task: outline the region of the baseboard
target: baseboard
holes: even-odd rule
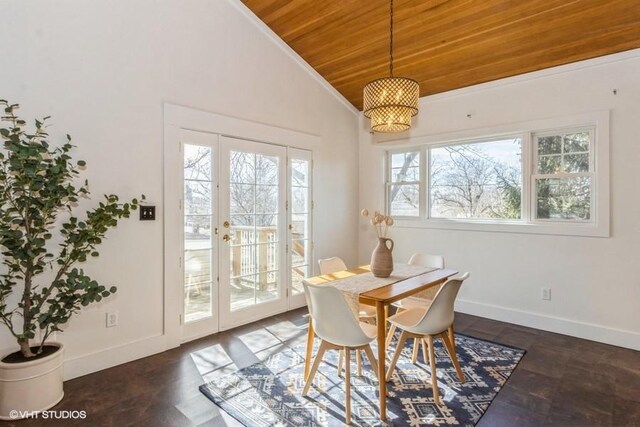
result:
[[[626,330],[611,328],[595,324],[520,310],[489,304],[459,299],[456,303],[456,311],[463,313],[492,319],[548,331],[581,338],[636,350],[640,350],[640,333]]]
[[[69,359],[64,361],[64,381],[102,370],[125,363],[165,351],[167,347],[166,336],[160,335],[138,340]]]

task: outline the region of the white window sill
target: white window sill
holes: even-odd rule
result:
[[[608,225],[599,225],[595,223],[587,223],[583,224],[572,222],[564,223],[528,223],[516,221],[474,220],[450,219],[437,219],[405,218],[395,218],[395,227],[401,228],[453,230],[483,232],[497,232],[529,234],[555,235],[589,237],[610,237],[610,231]]]

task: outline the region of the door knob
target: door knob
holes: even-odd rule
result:
[[[229,221],[224,221],[223,223],[223,227],[225,228],[229,228],[230,226],[230,225]]]
[[[223,235],[222,239],[224,240],[222,241],[228,242],[232,239],[231,238],[229,235],[225,234],[226,235]]]

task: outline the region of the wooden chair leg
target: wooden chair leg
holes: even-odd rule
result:
[[[361,377],[362,375],[362,361],[361,354],[359,350],[355,350],[356,363],[357,371],[357,375]]]
[[[319,348],[318,352],[315,358],[309,374],[306,379],[304,387],[302,393],[303,396],[307,396],[309,388],[312,383],[319,366],[320,362],[321,362],[324,355],[329,346],[325,341],[322,341]]]
[[[455,362],[459,362],[457,355],[457,353],[455,341],[455,336],[454,325],[452,324],[448,329],[447,333],[449,338],[449,340],[452,346],[451,352],[451,357],[457,361]]]
[[[345,347],[344,351],[345,353],[345,396],[346,400],[345,407],[345,422],[348,426],[351,422],[351,378],[350,355],[350,349]]]
[[[451,342],[448,334],[442,333],[440,336],[446,348],[450,358],[456,370],[458,377],[463,384],[465,381],[464,375],[462,371],[453,346]]]
[[[339,350],[339,354],[338,369],[337,367],[339,377],[342,377],[342,375],[344,367],[344,352],[343,350]]]
[[[414,338],[412,357],[411,360],[413,364],[416,364],[417,363],[418,351],[419,351],[420,339],[418,338]]]
[[[408,334],[403,330],[400,337],[394,354],[389,366],[388,370],[386,374],[386,381],[390,381],[393,371],[397,363],[397,361],[408,338]]]
[[[434,342],[432,336],[427,336],[428,346],[429,361],[431,372],[432,392],[433,390],[434,400],[437,405],[441,405],[438,387],[436,368],[436,364],[434,348]]]
[[[428,346],[426,341],[423,337],[421,340],[422,348],[422,352],[424,363],[428,363],[428,356],[427,352],[428,352],[427,346]]]
[[[390,326],[386,340],[386,347],[389,347],[391,343],[393,336],[397,328],[396,325],[392,324]]]
[[[367,345],[364,349],[364,351],[367,357],[375,375],[378,380],[379,380],[378,371],[378,365],[370,345]]]

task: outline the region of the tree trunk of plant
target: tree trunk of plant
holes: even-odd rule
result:
[[[22,353],[25,358],[30,358],[35,356],[35,355],[31,350],[28,338],[21,338],[17,340],[19,345]]]

